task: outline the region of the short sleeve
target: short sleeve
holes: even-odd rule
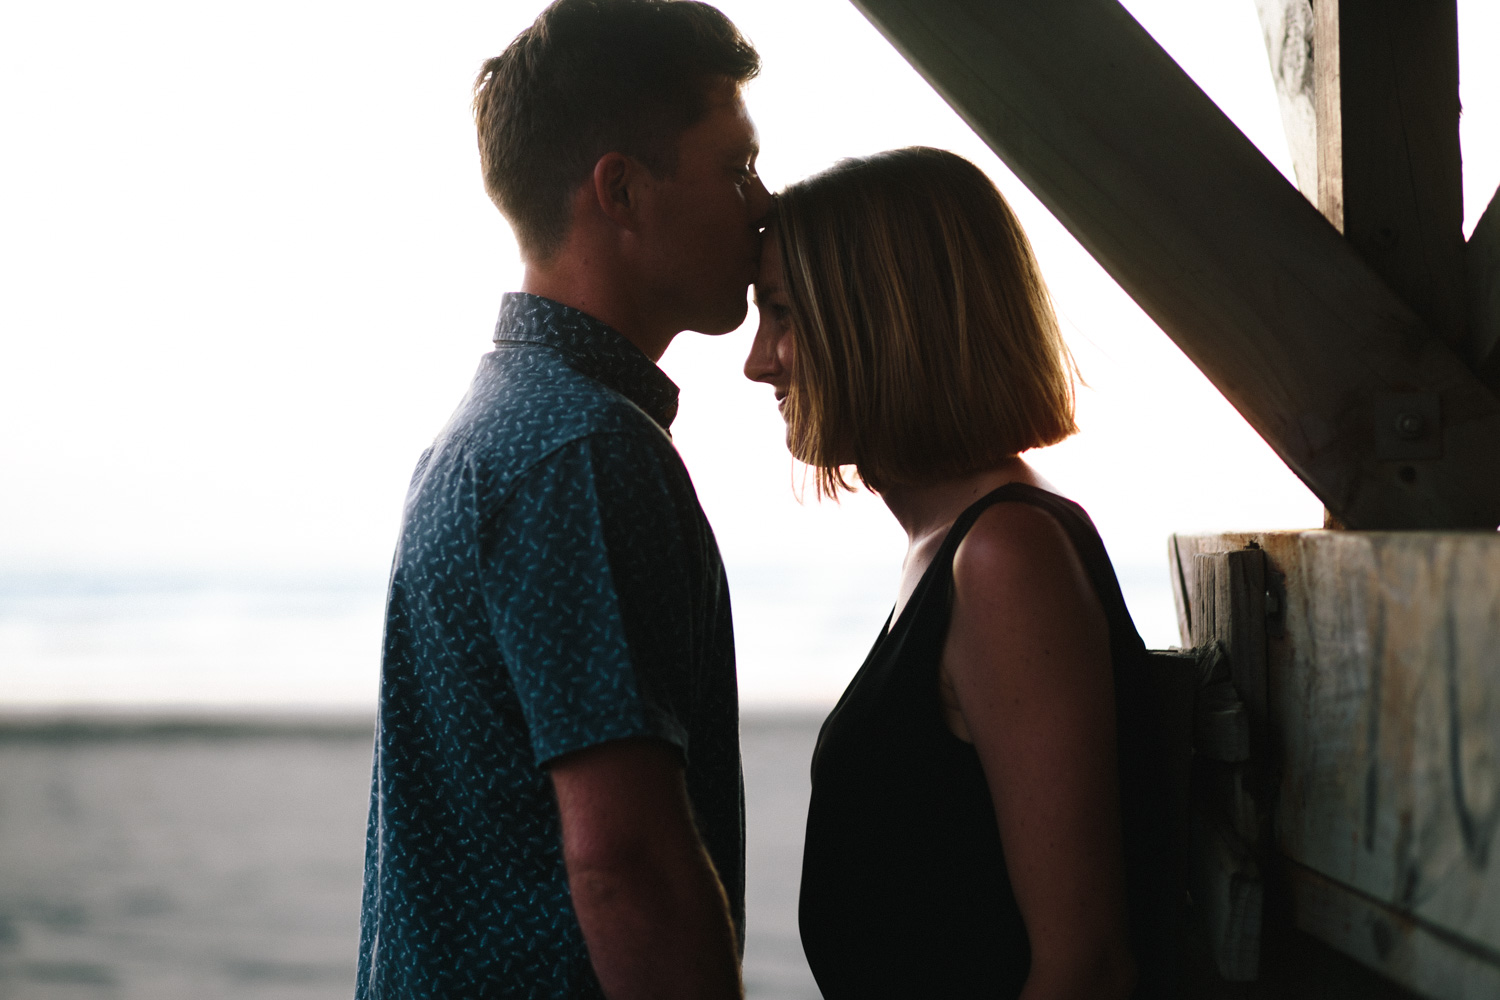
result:
[[[693,653],[689,587],[694,519],[685,516],[684,501],[697,508],[686,474],[669,442],[638,435],[609,432],[570,442],[520,477],[484,534],[481,574],[492,629],[523,711],[538,764],[578,749],[631,736],[654,736],[687,751],[686,707],[691,689]]]

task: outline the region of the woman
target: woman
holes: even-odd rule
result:
[[[792,453],[815,470],[820,496],[851,488],[845,468],[882,498],[910,538],[895,609],[860,671],[823,727],[815,754],[800,907],[801,934],[811,967],[826,998],[1116,997],[1156,995],[1169,903],[1151,881],[1164,878],[1164,802],[1150,784],[1154,741],[1144,651],[1097,533],[1081,508],[1060,496],[1019,455],[1074,433],[1071,364],[1026,237],[998,191],[975,166],[949,152],[914,147],[841,163],[784,191],[766,240],[755,295],[762,319],[744,371],[775,387]]]

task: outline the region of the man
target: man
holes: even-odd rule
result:
[[[367,850],[358,995],[362,998],[599,997],[737,998],[743,933],[743,811],[732,637],[726,583],[716,544],[668,434],[678,390],[654,364],[678,332],[726,333],[742,322],[769,197],[755,174],[756,138],[738,89],[759,70],[757,53],[715,8],[685,0],[558,0],[481,72],[474,102],[486,188],[514,229],[526,264],[522,292],[505,296],[494,340],[466,399],[415,470],[391,578]]]

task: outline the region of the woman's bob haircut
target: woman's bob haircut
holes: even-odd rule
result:
[[[795,355],[787,412],[792,453],[816,470],[820,497],[855,488],[844,478],[847,465],[876,493],[891,485],[945,479],[981,471],[1029,449],[1051,445],[1074,433],[1074,368],[1026,235],[998,190],[976,166],[952,152],[913,146],[842,162],[781,192],[771,232],[782,253],[784,286],[790,301]]]

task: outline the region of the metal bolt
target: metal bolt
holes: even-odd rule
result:
[[[1395,422],[1395,428],[1397,435],[1406,440],[1416,440],[1422,437],[1425,431],[1425,421],[1421,414],[1410,412],[1405,412],[1398,415]]]

